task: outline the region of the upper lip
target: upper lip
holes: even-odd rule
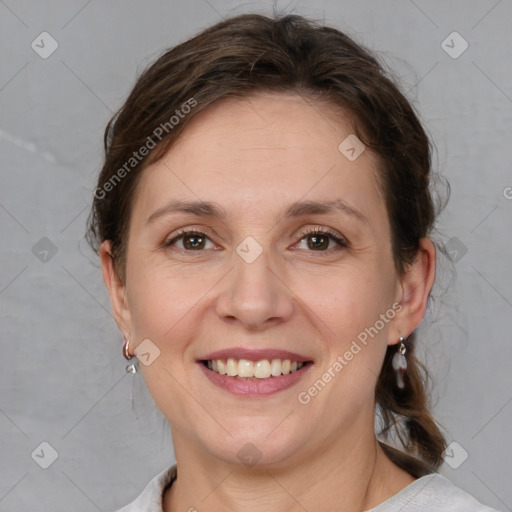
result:
[[[244,359],[256,362],[257,361],[268,359],[269,360],[275,359],[288,360],[300,362],[305,362],[312,361],[312,358],[301,355],[290,351],[277,349],[258,349],[254,350],[241,348],[237,347],[220,350],[210,353],[199,359],[198,361],[202,361],[233,358],[234,359]]]

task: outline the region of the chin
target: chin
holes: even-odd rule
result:
[[[245,429],[229,430],[232,436],[225,432],[223,438],[214,440],[215,444],[204,447],[218,459],[228,464],[245,466],[252,469],[257,468],[261,469],[275,467],[283,464],[291,464],[298,455],[298,449],[304,447],[307,437],[303,428],[295,430],[295,434],[284,428],[279,432],[280,427],[275,428],[283,418],[275,422],[266,421],[258,428],[254,428],[254,423]],[[301,432],[300,439],[296,433]]]

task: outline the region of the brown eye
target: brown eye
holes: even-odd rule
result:
[[[183,237],[183,245],[187,250],[191,250],[204,249],[206,241],[206,237],[200,234],[189,234],[184,236]]]
[[[307,244],[309,249],[316,250],[325,250],[329,248],[330,238],[329,236],[322,234],[312,234],[307,236]]]
[[[173,238],[164,243],[164,247],[174,247],[179,250],[184,251],[200,251],[213,248],[214,244],[205,233],[197,231],[189,231],[191,230],[179,233]]]
[[[340,234],[323,229],[317,228],[303,233],[298,245],[297,248],[316,252],[329,252],[336,249],[346,248],[348,247],[348,243]]]

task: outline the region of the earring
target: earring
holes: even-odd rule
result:
[[[134,356],[129,353],[129,340],[130,339],[126,338],[122,348],[122,352],[124,357],[128,360],[131,360]],[[132,364],[126,366],[125,370],[128,373],[134,374],[137,373],[137,365],[132,363]]]
[[[407,369],[407,361],[405,355],[406,351],[406,347],[404,343],[405,339],[401,336],[399,340],[400,344],[397,353],[394,354],[392,361],[392,365],[393,369],[397,372],[397,385],[399,389],[404,389],[405,385],[404,378],[404,374]]]

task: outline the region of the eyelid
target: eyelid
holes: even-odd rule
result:
[[[327,235],[334,239],[340,247],[348,248],[350,245],[348,239],[340,233],[330,228],[322,226],[313,226],[306,228],[299,232],[298,236],[300,236],[299,242],[303,240],[307,236],[311,234],[318,234],[316,233]],[[326,251],[317,251],[320,252],[328,252]],[[311,252],[316,252],[315,250]]]
[[[185,227],[178,230],[165,238],[162,244],[161,244],[163,248],[167,248],[172,247],[174,243],[181,239],[185,236],[191,234],[202,235],[215,245],[216,245],[208,234],[207,234],[205,229],[201,229],[189,227]],[[187,250],[186,252],[203,252],[201,251],[191,251]],[[186,250],[178,248],[175,250],[184,251]]]

